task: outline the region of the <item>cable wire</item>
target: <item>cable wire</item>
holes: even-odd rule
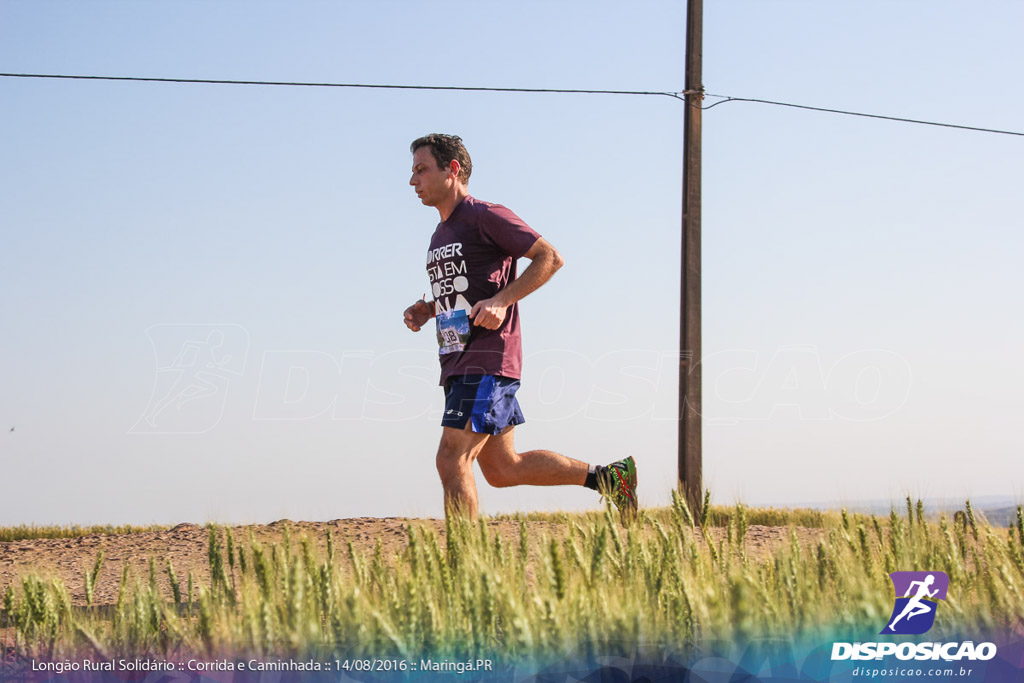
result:
[[[966,130],[1024,137],[1024,133],[1020,132],[1002,130],[914,119],[867,113],[842,110],[753,98],[736,97],[724,95],[709,94],[706,96],[724,99],[701,109],[707,110],[728,102],[747,102],[764,104],[822,112],[894,121],[924,125]]]
[[[410,90],[525,93],[596,94],[606,95],[663,96],[686,102],[688,94],[705,96],[703,92],[687,91],[650,91],[578,89],[481,87],[346,83],[211,79],[109,76],[55,74],[0,73],[0,77],[16,78],[167,83],[229,85],[286,86]],[[722,99],[706,107],[695,104],[690,104],[705,111],[728,102],[747,102],[829,113],[972,131],[1024,137],[1024,132],[1011,131],[843,110],[755,98],[708,94],[708,96]]]
[[[103,76],[52,74],[0,73],[0,77],[46,79],[92,80],[200,84],[320,87],[345,88],[457,91],[540,93],[597,94],[639,96],[646,95],[666,96],[685,101],[681,92],[654,91],[525,88],[474,87],[470,86],[436,86],[316,82],[267,81],[211,79]]]

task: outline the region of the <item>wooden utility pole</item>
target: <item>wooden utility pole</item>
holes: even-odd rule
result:
[[[684,155],[683,186],[680,339],[678,474],[680,488],[693,514],[699,516],[702,494],[701,295],[701,110],[703,93],[702,76],[702,0],[688,0],[687,4]]]

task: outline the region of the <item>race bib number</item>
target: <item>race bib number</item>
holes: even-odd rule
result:
[[[437,312],[435,321],[440,354],[454,353],[463,351],[470,335],[470,325],[466,310],[461,309],[453,309],[455,310]]]

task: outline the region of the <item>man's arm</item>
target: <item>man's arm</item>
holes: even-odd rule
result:
[[[469,314],[475,325],[490,329],[498,329],[505,319],[508,308],[546,283],[563,264],[564,260],[555,248],[543,238],[539,238],[523,256],[532,262],[516,279],[492,298],[480,301],[475,304]]]

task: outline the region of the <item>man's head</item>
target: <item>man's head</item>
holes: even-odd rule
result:
[[[470,156],[459,136],[435,133],[421,137],[413,141],[409,150],[415,155],[420,148],[429,148],[432,156],[435,160],[439,169],[456,172],[456,177],[463,185],[467,185],[472,171],[472,164]],[[453,160],[458,166],[457,171],[452,164]]]
[[[418,139],[411,144],[413,155],[412,173],[409,183],[415,189],[417,196],[424,205],[437,208],[441,216],[445,221],[457,205],[468,193],[466,185],[471,171],[471,162],[467,151],[458,136],[433,134]]]

